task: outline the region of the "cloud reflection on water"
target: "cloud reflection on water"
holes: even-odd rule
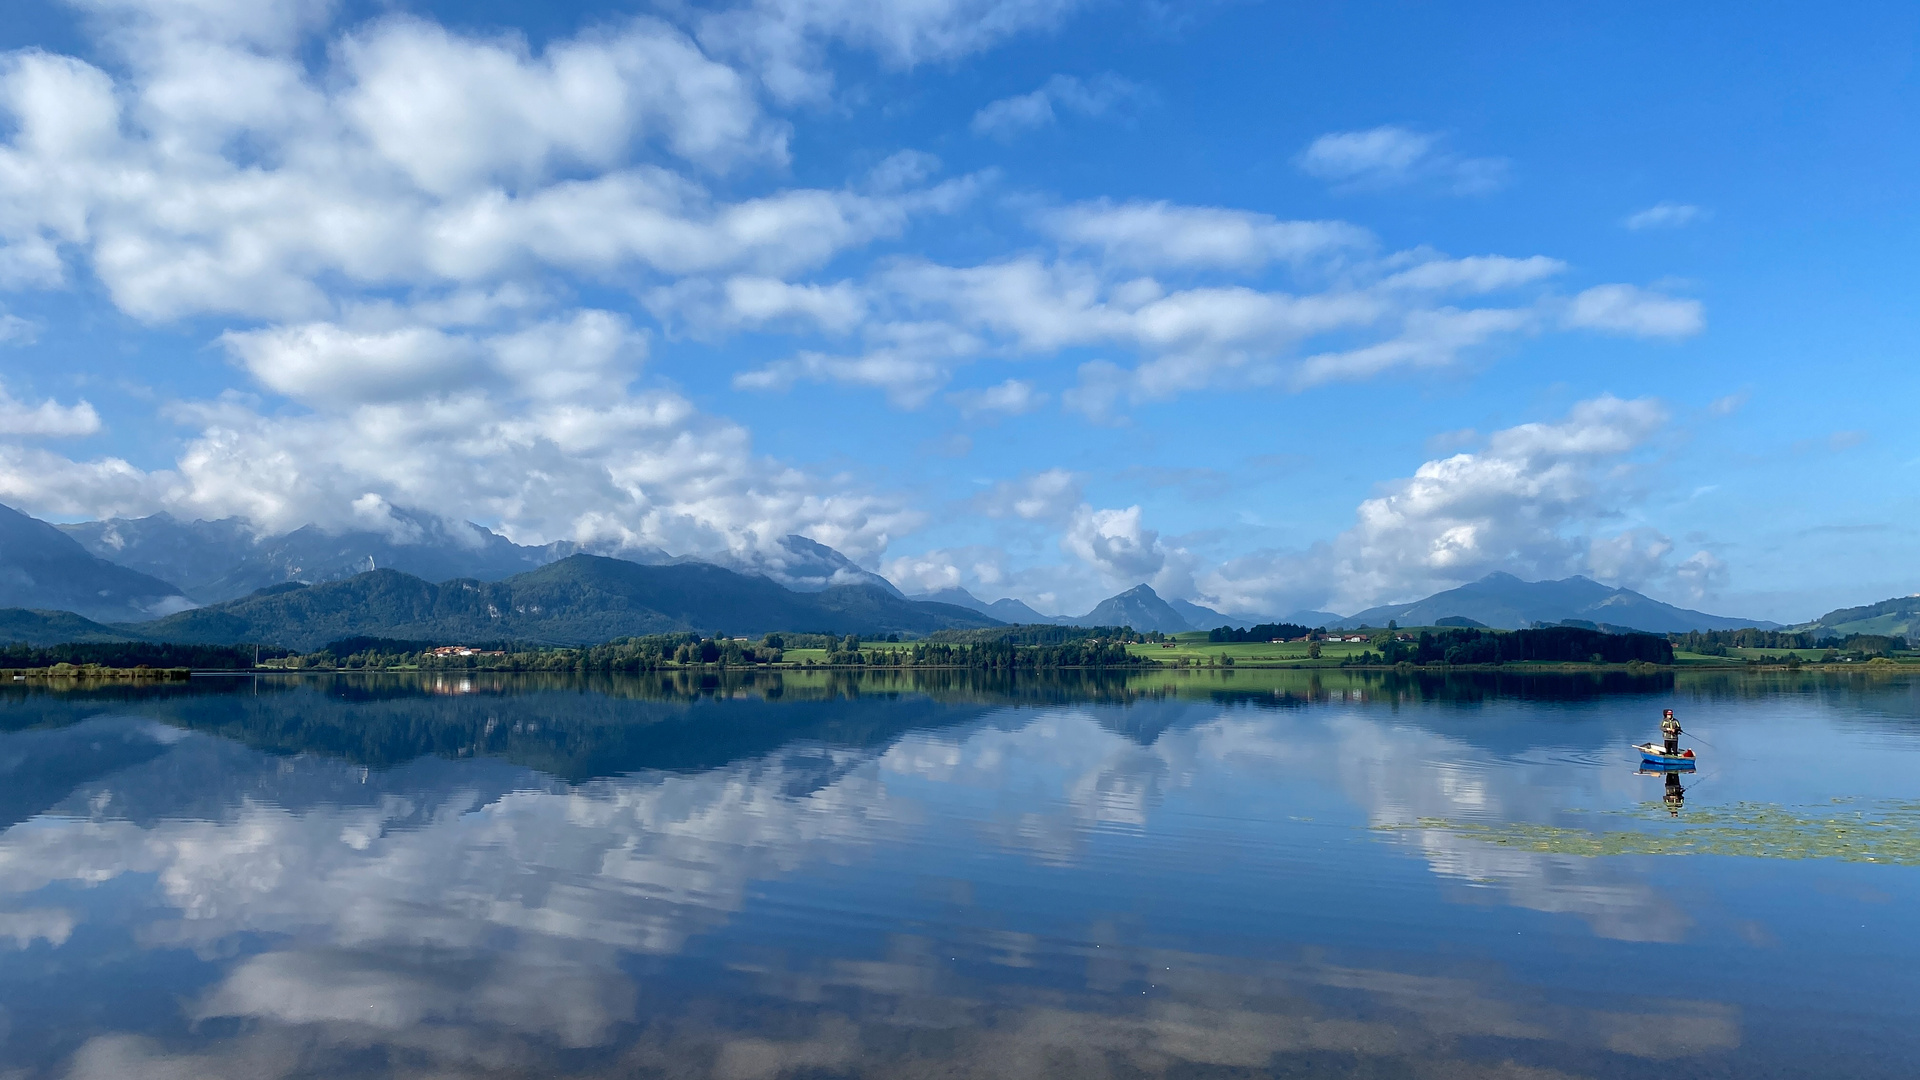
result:
[[[1116,731],[1114,710],[1075,708],[1003,713],[963,728],[912,731],[877,749],[797,745],[696,772],[646,772],[568,785],[498,764],[425,762],[379,775],[321,756],[266,757],[205,736],[171,739],[157,756],[79,786],[55,810],[0,835],[0,940],[57,949],[82,936],[36,893],[117,883],[124,891],[82,916],[146,949],[188,948],[217,970],[187,1001],[173,1035],[133,1034],[104,1022],[70,1058],[69,1077],[277,1077],[362,1069],[395,1075],[699,1075],[768,1078],[806,1069],[869,1075],[938,1071],[953,1076],[1163,1075],[1197,1065],[1261,1068],[1278,1058],[1388,1061],[1416,1076],[1566,1076],[1501,1060],[1602,1052],[1662,1056],[1736,1045],[1737,1016],[1713,1005],[1686,1005],[1663,1027],[1652,1013],[1563,1008],[1506,983],[1497,968],[1449,976],[1308,959],[1255,959],[1143,946],[1093,926],[1071,941],[1032,932],[1020,912],[967,907],[968,923],[917,931],[856,895],[835,895],[845,910],[806,913],[850,925],[826,956],[816,935],[805,949],[767,956],[726,939],[740,917],[798,875],[823,880],[932,839],[941,819],[1042,868],[1053,890],[1098,889],[1090,839],[1108,831],[1179,845],[1193,798],[1328,778],[1376,824],[1410,824],[1422,817],[1538,812],[1522,773],[1470,769],[1471,747],[1355,710],[1311,715],[1189,705],[1147,744]],[[1671,941],[1686,926],[1656,891],[1600,861],[1500,850],[1435,830],[1396,834],[1438,874],[1533,910],[1578,914],[1602,937]],[[183,775],[223,775],[218,812],[182,818],[154,812]],[[321,798],[276,798],[294,791],[350,792]],[[696,979],[666,962],[702,964]]]

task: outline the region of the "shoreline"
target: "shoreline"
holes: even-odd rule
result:
[[[1300,671],[1360,671],[1407,674],[1424,673],[1525,673],[1584,674],[1605,673],[1644,674],[1700,672],[1720,674],[1893,672],[1920,671],[1920,661],[1899,661],[1877,665],[1870,662],[1789,665],[1735,663],[1662,665],[1639,662],[1612,664],[1530,662],[1463,665],[1431,664],[1364,665],[1305,662],[1257,662],[1179,667],[1169,664],[1030,667],[982,667],[966,665],[831,665],[825,664],[719,665],[666,665],[635,671],[566,668],[538,669],[494,667],[288,668],[222,669],[191,672],[196,676],[225,675],[454,674],[597,674],[642,675],[676,673],[753,673],[971,671],[1034,674],[1058,671],[1191,674],[1281,670]]]

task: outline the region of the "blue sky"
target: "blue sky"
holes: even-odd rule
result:
[[[1916,45],[1920,16],[1910,5],[1654,7],[1528,12],[1489,5],[1355,4],[1314,11],[1269,4],[800,0],[646,6],[96,0],[27,6],[0,29],[0,500],[55,519],[152,513],[406,531],[405,510],[479,521],[517,538],[747,552],[791,531],[834,545],[913,591],[953,584],[1070,613],[1137,581],[1228,610],[1267,614],[1408,599],[1500,569],[1534,577],[1584,573],[1692,607],[1787,621],[1920,588],[1920,439],[1915,438]]]

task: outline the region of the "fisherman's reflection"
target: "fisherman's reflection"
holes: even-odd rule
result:
[[[1668,771],[1665,776],[1665,783],[1663,800],[1671,816],[1677,817],[1684,801],[1685,791],[1681,784],[1680,774],[1676,771]]]

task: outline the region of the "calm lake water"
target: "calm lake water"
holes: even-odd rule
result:
[[[1004,683],[942,678],[580,679],[525,676],[211,679],[158,687],[0,688],[0,1078],[695,1077],[1914,1077],[1920,1064],[1920,681],[1896,677],[1411,678],[1248,672]],[[1661,777],[1640,775],[1629,743],[1654,736],[1661,708],[1676,708],[1703,760],[1674,803]]]

